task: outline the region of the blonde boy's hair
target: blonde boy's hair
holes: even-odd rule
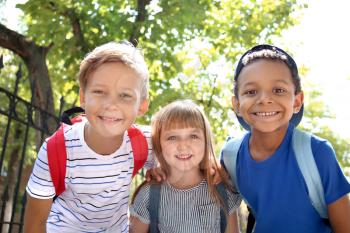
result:
[[[148,99],[149,79],[149,74],[148,69],[141,50],[135,47],[129,42],[124,41],[118,43],[114,42],[110,42],[97,47],[91,52],[87,54],[80,64],[79,77],[79,82],[80,88],[84,91],[86,87],[88,80],[92,74],[97,68],[106,63],[113,62],[121,62],[129,67],[135,71],[139,74],[140,78],[142,78],[141,96],[141,100]]]

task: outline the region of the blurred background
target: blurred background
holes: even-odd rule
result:
[[[346,24],[350,21],[350,2],[344,0],[210,0],[29,0],[0,0],[0,135],[1,139],[0,158],[0,227],[0,232],[21,232],[24,198],[24,189],[39,147],[44,139],[57,128],[62,110],[79,105],[77,76],[80,60],[95,47],[109,41],[129,40],[143,50],[151,75],[150,110],[138,123],[148,124],[152,113],[175,99],[190,98],[202,106],[209,117],[215,136],[217,154],[228,136],[237,136],[245,133],[237,122],[230,105],[232,93],[234,68],[238,58],[250,47],[259,43],[271,43],[285,49],[295,58],[300,70],[305,99],[305,113],[300,127],[328,139],[333,145],[340,163],[349,178],[350,172],[350,111],[348,103],[350,99],[350,73],[348,57],[350,53],[350,33]],[[245,209],[242,207],[242,221],[245,222]],[[141,181],[141,176],[135,180],[134,187]]]

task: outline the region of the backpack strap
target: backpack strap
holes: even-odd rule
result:
[[[62,123],[58,130],[48,139],[47,144],[47,155],[51,178],[54,186],[55,187],[56,197],[60,195],[65,189],[65,183],[67,160],[67,154],[65,141],[64,134],[64,125],[66,125]],[[148,155],[148,144],[146,139],[142,132],[134,126],[132,126],[128,129],[128,133],[134,157],[134,169],[132,174],[133,178],[137,173],[144,165],[147,159]],[[65,111],[64,111],[61,117],[61,121],[69,125],[79,122],[83,121],[84,117],[84,109],[78,107],[74,107]],[[73,114],[78,114],[76,117],[70,118]]]
[[[224,206],[220,208],[220,227],[221,233],[224,233],[226,229],[227,224],[226,213],[227,211],[228,214],[228,198],[225,186],[223,183],[221,183],[216,186],[216,189],[222,198],[224,202]],[[224,211],[226,210],[226,212]]]
[[[327,206],[325,202],[323,186],[322,184],[320,175],[312,152],[311,143],[311,134],[301,131],[297,129],[294,129],[292,141],[293,145],[293,148],[299,168],[301,172],[306,183],[309,194],[310,199],[312,204],[322,218],[328,218],[327,210]]]
[[[159,205],[161,192],[161,188],[160,184],[152,184],[150,185],[149,200],[149,210],[150,218],[149,233],[157,233],[159,232],[158,227]]]
[[[157,233],[159,232],[158,225],[160,194],[161,196],[161,188],[160,184],[151,184],[150,186],[149,199],[149,210],[150,218],[149,233]],[[221,183],[216,186],[217,191],[223,199],[224,203],[224,207],[220,209],[220,229],[222,233],[224,233],[226,229],[227,223],[225,208],[227,212],[228,210],[228,198],[227,194],[226,189],[223,183]]]
[[[244,136],[240,138],[229,138],[221,152],[221,156],[220,160],[228,173],[229,173],[233,185],[236,189],[237,192],[240,193],[237,180],[237,170],[236,168],[238,153],[242,143]],[[247,206],[250,206],[248,201],[241,195],[242,199],[243,199]],[[251,217],[254,217],[254,215],[251,211]],[[251,224],[254,225],[255,221],[255,217],[254,220]]]
[[[137,173],[144,165],[147,159],[148,155],[148,144],[146,139],[142,132],[137,128],[133,125],[128,129],[128,133],[130,140],[133,152],[134,163],[134,167],[132,176],[134,177]]]
[[[58,130],[48,139],[47,146],[47,151],[48,163],[50,171],[51,178],[55,189],[56,197],[60,195],[65,189],[65,182],[66,168],[67,154],[65,142],[64,132],[64,128],[65,124],[61,124]],[[137,173],[144,165],[147,159],[148,155],[148,144],[146,139],[142,132],[134,126],[128,129],[128,133],[133,151],[134,163],[133,178]],[[71,124],[82,121],[84,116],[83,115],[79,115],[70,120]],[[76,109],[73,110],[76,112]]]
[[[84,109],[80,107],[73,107],[63,112],[60,119],[61,121],[62,122],[68,125],[71,125],[77,122],[82,120],[83,112],[84,114]],[[80,114],[78,115],[72,119],[70,118],[74,115],[77,115],[75,114]]]
[[[65,143],[64,132],[64,124],[61,124],[58,130],[48,139],[47,146],[47,151],[48,163],[50,171],[51,178],[54,185],[55,189],[56,196],[59,196],[65,189],[66,162],[67,156]]]
[[[222,150],[220,159],[225,167],[230,176],[234,186],[239,193],[238,183],[237,182],[236,167],[238,152],[241,145],[244,137],[236,139],[234,138],[229,139]]]

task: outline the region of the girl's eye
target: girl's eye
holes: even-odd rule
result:
[[[192,136],[191,134],[191,139],[198,139],[200,137],[198,135],[194,134]]]
[[[176,140],[176,136],[170,136],[166,138],[168,139],[166,140],[173,141],[171,140]]]

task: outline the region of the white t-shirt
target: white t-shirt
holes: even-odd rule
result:
[[[127,214],[128,208],[129,192],[134,164],[132,149],[130,141],[127,132],[125,132],[122,144],[119,149],[110,155],[103,156],[94,152],[86,143],[84,139],[84,129],[85,121],[73,125],[65,127],[65,140],[67,151],[67,158],[66,175],[65,179],[66,189],[53,203],[47,222],[47,232],[71,233],[78,232],[128,232],[128,218]],[[45,141],[40,150],[31,175],[26,188],[27,193],[34,198],[45,199],[53,198],[55,195],[55,191],[49,171],[46,148],[47,142]],[[154,166],[154,162],[150,137],[150,130],[148,126],[137,127],[142,131],[148,142],[148,148],[149,152],[145,167],[149,168]]]

